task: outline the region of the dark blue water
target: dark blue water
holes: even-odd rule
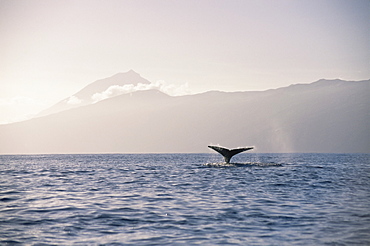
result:
[[[324,154],[259,154],[248,153],[235,156],[233,160],[237,165],[204,164],[222,161],[219,154],[154,154],[132,155],[64,155],[0,156],[0,245],[218,245],[370,245],[370,155]]]

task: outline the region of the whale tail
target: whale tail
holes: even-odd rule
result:
[[[253,147],[247,147],[232,149],[228,149],[223,147],[217,146],[207,146],[210,148],[221,154],[224,158],[226,163],[230,163],[230,159],[235,155],[248,150],[253,149]]]

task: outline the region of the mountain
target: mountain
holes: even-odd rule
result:
[[[256,152],[314,152],[337,153],[370,153],[370,133],[369,129],[370,115],[369,109],[370,97],[370,80],[354,82],[335,80],[321,80],[310,84],[299,84],[277,89],[255,92],[222,92],[214,91],[193,95],[172,97],[157,90],[138,91],[128,94],[120,95],[94,103],[26,121],[0,126],[0,153],[142,153],[209,152],[206,146],[210,144],[218,144],[230,147],[247,146],[255,146]],[[83,94],[76,93],[81,99]],[[85,95],[91,95],[91,91]]]
[[[94,95],[101,93],[108,92],[109,87],[114,89],[114,86],[119,86],[121,87],[130,85],[135,86],[139,84],[149,85],[150,83],[149,81],[141,77],[139,74],[132,70],[125,73],[119,73],[115,75],[105,79],[98,80],[88,85],[80,91],[69,97],[64,99],[55,105],[50,108],[43,111],[37,115],[38,117],[47,115],[78,107],[88,105],[93,103],[98,100],[94,100]]]

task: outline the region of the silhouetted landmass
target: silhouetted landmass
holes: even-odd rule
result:
[[[370,133],[369,129],[370,115],[369,109],[370,101],[370,80],[354,82],[335,80],[320,80],[310,84],[299,84],[277,89],[258,92],[222,92],[214,91],[193,95],[172,97],[155,90],[139,91],[103,100],[94,104],[82,106],[22,122],[0,126],[0,153],[101,153],[208,152],[207,146],[212,143],[230,147],[247,146],[255,146],[256,152],[315,152],[338,153],[370,153]],[[76,94],[81,98],[88,98],[96,89],[90,86]]]

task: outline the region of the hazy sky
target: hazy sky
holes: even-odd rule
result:
[[[24,114],[37,112],[73,94],[91,82],[133,69],[147,79],[154,82],[160,80],[177,85],[188,83],[190,91],[194,93],[210,90],[239,91],[262,90],[284,86],[294,83],[307,83],[323,78],[339,78],[347,80],[370,79],[370,0],[364,0],[254,0],[226,0],[222,1],[212,0],[80,0],[60,1],[44,0],[0,0],[0,124],[21,118]]]

